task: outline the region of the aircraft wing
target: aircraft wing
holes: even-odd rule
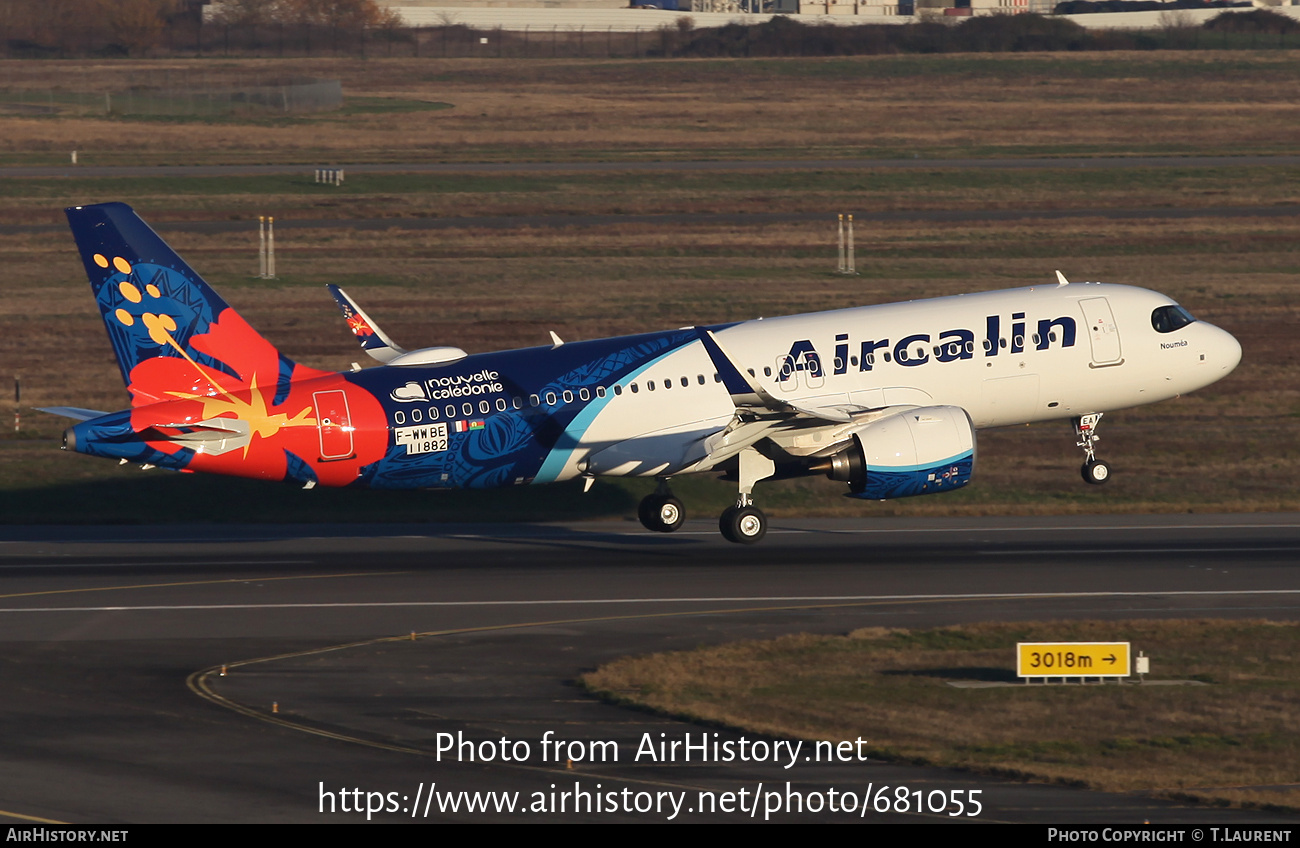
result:
[[[782,436],[824,429],[826,448],[836,444],[863,422],[898,412],[908,406],[873,408],[844,404],[809,406],[790,402],[772,394],[761,386],[757,379],[739,366],[711,330],[700,329],[700,338],[736,408],[736,413],[731,422],[721,430],[701,440],[693,453],[704,456],[686,470],[690,472],[710,470],[763,439],[770,438],[779,443],[785,440]]]
[[[737,365],[733,359],[710,330],[702,329],[699,337],[738,409],[757,410],[789,414],[794,413],[835,423],[849,423],[853,418],[845,407],[837,406],[812,407],[800,406],[775,397],[764,389],[757,380]]]
[[[396,345],[340,287],[332,284],[326,285],[344,316],[350,329],[357,338],[364,351],[379,362],[387,364],[408,351]]]

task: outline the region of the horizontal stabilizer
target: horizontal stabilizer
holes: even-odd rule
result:
[[[37,408],[37,411],[44,412],[81,421],[91,420],[109,414],[107,412],[76,407],[48,407],[44,408]]]

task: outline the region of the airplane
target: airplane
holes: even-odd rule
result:
[[[737,500],[719,517],[719,530],[728,541],[752,545],[766,534],[769,521],[753,498],[760,481],[820,474],[846,484],[849,498],[879,500],[953,491],[972,481],[978,429],[1060,419],[1072,421],[1085,482],[1102,485],[1110,476],[1110,466],[1096,455],[1097,425],[1105,412],[1166,400],[1208,385],[1229,374],[1241,360],[1241,346],[1230,333],[1195,318],[1167,296],[1138,287],[1069,281],[1060,273],[1047,285],[571,342],[555,335],[543,346],[474,355],[447,345],[408,351],[398,347],[342,289],[329,287],[356,339],[381,366],[330,374],[295,363],[255,331],[126,204],[110,203],[68,208],[67,216],[132,401],[129,409],[108,413],[69,406],[45,410],[79,420],[64,433],[63,449],[144,465],[315,485],[388,489],[501,487],[611,477],[654,478],[658,487],[639,504],[638,519],[650,531],[673,532],[686,515],[669,482],[679,475],[713,472],[737,483]]]

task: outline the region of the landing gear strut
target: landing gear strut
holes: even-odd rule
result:
[[[682,502],[670,493],[666,479],[661,479],[655,492],[643,498],[638,507],[638,517],[643,526],[652,531],[666,533],[673,532],[681,526],[684,520],[684,511]]]
[[[1100,440],[1096,432],[1103,413],[1094,413],[1072,419],[1079,447],[1084,448],[1085,460],[1081,468],[1081,476],[1086,483],[1097,485],[1105,484],[1110,476],[1110,466],[1105,462],[1097,458],[1095,452],[1095,443]]]
[[[724,510],[719,520],[719,529],[724,538],[737,544],[755,544],[766,535],[768,521],[766,515],[754,505],[752,494],[754,485],[759,481],[771,476],[775,471],[775,463],[750,447],[740,453],[738,459],[739,492],[736,504]]]
[[[752,493],[755,483],[774,475],[776,465],[769,459],[750,447],[740,452],[738,459],[739,492],[735,505],[724,510],[719,519],[719,531],[729,541],[739,544],[755,544],[766,535],[768,521],[767,516],[754,505]],[[673,495],[668,486],[668,478],[659,478],[655,492],[643,498],[638,507],[638,517],[642,525],[651,531],[669,533],[678,529],[684,521],[683,503]]]

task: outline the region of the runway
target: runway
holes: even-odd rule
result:
[[[775,520],[763,545],[730,546],[702,519],[669,536],[646,533],[631,521],[557,525],[467,525],[11,528],[0,531],[0,635],[5,739],[0,756],[0,819],[12,822],[355,821],[370,817],[387,821],[779,821],[1296,822],[1297,816],[1218,810],[867,761],[780,760],[773,746],[740,762],[655,762],[634,756],[646,739],[740,742],[741,733],[698,727],[597,702],[571,683],[578,674],[619,656],[795,632],[841,633],[863,626],[921,627],[969,621],[1061,618],[1244,617],[1300,621],[1300,519],[1290,514],[987,519]],[[883,786],[923,790],[947,801],[940,810],[829,810],[830,790],[869,798]],[[810,805],[798,813],[752,803],[775,789]],[[568,767],[542,740],[562,740],[591,755]],[[512,792],[531,806],[506,810]],[[489,809],[464,809],[473,792]]]

